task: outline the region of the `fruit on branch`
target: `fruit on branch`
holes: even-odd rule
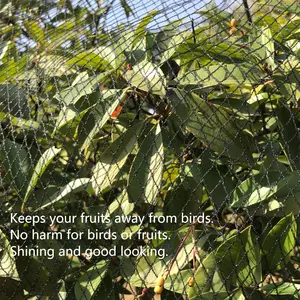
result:
[[[158,277],[156,281],[156,285],[159,286],[163,286],[165,281],[164,277]]]
[[[237,30],[235,28],[231,28],[228,32],[229,32],[229,35],[231,35],[235,34]]]
[[[230,23],[230,25],[231,27],[235,27],[237,23],[236,19],[232,19]]]
[[[165,278],[161,276],[162,277],[158,277],[156,281],[156,285],[154,289],[154,292],[157,294],[161,294],[163,290],[163,286],[165,282]]]
[[[119,115],[121,112],[123,108],[122,104],[121,106],[120,104],[113,112],[111,115],[111,116],[112,119],[116,119]]]
[[[193,277],[189,277],[188,284],[189,287],[193,287],[195,282]]]
[[[157,286],[159,285],[155,286],[154,291],[156,294],[161,294],[163,291],[163,286]]]

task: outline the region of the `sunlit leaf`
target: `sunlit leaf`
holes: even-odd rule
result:
[[[41,28],[38,22],[39,21],[27,21],[27,20],[23,22],[23,23],[27,31],[33,40],[34,40],[42,45],[45,44],[45,37],[43,28]]]
[[[138,138],[143,126],[143,122],[140,122],[132,126],[122,135],[109,146],[101,156],[100,161],[98,161],[93,172],[93,175],[91,179],[93,188],[96,194],[100,194],[101,191],[108,186],[112,185],[113,181],[125,163],[128,156],[136,145]]]
[[[103,97],[95,106],[93,110],[95,120],[95,124],[91,130],[90,130],[81,147],[82,151],[87,149],[92,142],[92,141],[95,136],[101,129],[112,115],[116,108],[127,99],[127,94],[128,88],[123,90],[110,90],[104,93]]]
[[[256,66],[251,65],[247,64],[219,64],[217,65],[208,66],[204,68],[184,74],[182,77],[178,76],[178,83],[183,86],[191,85],[195,85],[199,87],[210,87],[218,85],[232,85],[237,86],[246,85],[250,85],[259,83],[262,76],[263,76],[262,72],[258,70]]]
[[[16,117],[25,118],[23,119],[28,119],[30,115],[30,110],[26,95],[24,89],[16,85],[12,84],[1,84],[0,87],[0,111],[8,113]]]
[[[133,42],[132,47],[134,47],[146,34],[146,29],[147,25],[151,22],[156,15],[160,13],[160,11],[158,10],[154,10],[150,12],[144,17],[142,19],[138,25],[135,32],[135,38]]]
[[[2,231],[0,228],[1,247],[0,245],[0,249],[1,253],[0,266],[0,277],[5,278],[7,277],[15,280],[20,281],[20,280],[15,262],[15,260],[13,252],[10,244],[6,236]]]
[[[88,300],[92,299],[94,294],[100,285],[104,278],[108,269],[108,262],[103,260],[102,260],[90,268],[85,272],[85,274],[78,278],[78,279],[75,284],[75,294],[76,300]]]
[[[68,185],[62,187],[50,197],[46,197],[40,202],[38,207],[36,211],[42,210],[50,206],[52,206],[56,203],[66,198],[67,197],[69,197],[78,192],[84,191],[89,189],[90,185],[90,178],[80,178],[73,180],[67,184]]]
[[[218,262],[218,268],[224,280],[230,280],[232,284],[237,285],[241,284],[244,286],[249,286],[257,284],[261,282],[262,278],[262,274],[261,265],[257,263],[260,259],[260,253],[258,244],[255,244],[255,240],[251,233],[250,226],[237,235],[231,237],[218,247],[216,251],[216,258]],[[233,265],[235,268],[228,268],[229,265]]]
[[[161,96],[165,96],[166,92],[166,80],[163,73],[160,68],[149,62],[143,62],[139,64],[134,66],[133,65],[133,70],[129,70],[125,73],[125,77],[128,82],[133,86],[137,87],[138,89],[149,92],[148,91]]]
[[[31,178],[25,195],[23,201],[22,208],[24,209],[26,203],[30,195],[37,183],[39,179],[45,171],[54,158],[61,150],[53,146],[45,151],[40,158],[35,167]]]
[[[28,182],[28,178],[30,171],[30,165],[28,153],[22,146],[16,142],[5,139],[0,145],[0,159],[3,167],[6,172],[8,177],[10,181],[15,187],[20,196],[25,194],[25,190],[27,189]]]
[[[134,203],[142,201],[154,205],[156,197],[159,192],[162,180],[164,157],[163,145],[160,125],[157,123],[147,135],[142,144],[136,156],[131,168],[129,175],[127,191],[128,191],[129,199]]]
[[[280,220],[269,232],[265,238],[262,245],[262,253],[265,257],[267,264],[269,270],[278,270],[284,268],[289,260],[295,245],[296,239],[297,225],[295,221],[294,215],[291,213],[285,217]]]

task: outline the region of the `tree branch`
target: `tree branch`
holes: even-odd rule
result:
[[[243,3],[245,10],[248,22],[251,24],[253,23],[252,18],[249,7],[247,0],[243,0]]]

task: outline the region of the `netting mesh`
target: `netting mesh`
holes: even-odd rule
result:
[[[300,253],[298,233],[300,188],[299,97],[300,14],[299,1],[179,1],[73,0],[15,1],[0,0],[0,220],[0,299],[52,299],[56,300],[129,299],[300,299]]]

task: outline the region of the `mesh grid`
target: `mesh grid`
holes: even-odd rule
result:
[[[0,299],[36,299],[73,300],[107,299],[205,299],[300,299],[300,252],[298,235],[300,183],[299,98],[300,9],[298,0],[240,1],[198,1],[54,0],[0,0],[0,213]]]

